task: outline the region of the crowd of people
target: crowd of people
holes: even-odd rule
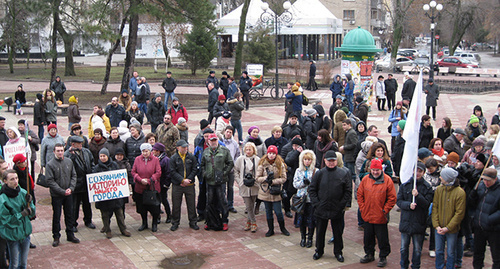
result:
[[[433,129],[431,119],[436,123],[437,88],[431,79],[423,90],[427,95],[427,114],[422,117],[416,173],[408,182],[401,183],[399,174],[405,143],[403,135],[413,92],[416,84],[408,73],[402,88],[401,101],[395,101],[399,85],[390,73],[385,81],[381,75],[374,86],[378,109],[382,111],[390,110],[387,130],[392,134],[390,147],[379,135],[381,126],[369,125],[367,99],[354,91],[355,85],[350,75],[336,75],[331,86],[333,103],[326,113],[321,100],[305,110],[307,102],[300,83],[288,83],[283,124],[274,126],[268,139],[260,136],[261,128],[252,125],[243,139],[242,114],[249,106],[248,92],[252,81],[244,71],[238,84],[224,71],[220,82],[211,71],[206,82],[208,93],[208,117],[200,121],[200,130],[194,139],[188,137],[188,112],[173,92],[177,84],[169,72],[162,85],[165,90],[165,101],[159,92],[153,97],[145,79],[135,72],[130,84],[104,108],[96,105],[90,118],[87,133],[83,133],[77,98],[70,96],[68,114],[70,137],[59,136],[54,97],[61,96],[48,89],[36,97],[34,124],[38,126],[38,135],[30,129],[26,136],[25,120],[19,120],[18,126],[5,127],[5,118],[0,117],[0,146],[29,143],[31,155],[15,155],[13,170],[6,170],[6,161],[0,160],[3,183],[0,195],[0,234],[1,268],[5,263],[5,245],[9,250],[10,263],[25,264],[36,200],[34,188],[36,153],[40,149],[40,166],[50,191],[53,212],[52,231],[54,248],[60,244],[60,215],[64,211],[67,241],[80,243],[77,237],[80,205],[83,209],[83,222],[86,227],[95,229],[86,181],[86,174],[126,169],[137,213],[141,215],[142,221],[139,231],[151,228],[156,233],[164,212],[171,231],[179,230],[183,195],[186,203],[189,228],[199,230],[198,223],[204,221],[204,230],[229,230],[229,213],[237,213],[234,203],[235,184],[245,204],[246,219],[242,228],[255,234],[258,230],[257,216],[264,203],[267,226],[266,237],[275,235],[275,215],[282,235],[289,236],[284,217],[293,218],[293,225],[300,230],[300,247],[311,248],[316,230],[314,261],[324,256],[327,225],[331,222],[334,257],[344,263],[343,238],[345,212],[350,209],[354,197],[358,204],[358,229],[364,233],[363,243],[365,255],[359,262],[366,263],[374,261],[376,243],[380,250],[377,266],[384,267],[391,252],[388,227],[389,215],[395,204],[401,213],[399,228],[401,235],[401,268],[409,268],[409,243],[413,242],[412,268],[419,268],[424,237],[430,236],[429,254],[436,259],[436,268],[461,268],[463,256],[474,256],[474,268],[482,268],[487,242],[490,246],[494,268],[500,266],[500,218],[499,156],[492,155],[491,149],[499,131],[500,104],[489,126],[480,106],[476,106],[465,128],[453,128],[449,118],[444,118],[436,134]],[[124,211],[129,197],[95,203],[104,223],[101,232],[112,239],[110,220],[114,214],[122,236],[131,236],[126,224]],[[145,190],[158,190],[161,200],[155,204],[145,202]],[[316,83],[311,75],[309,87],[313,91]],[[147,119],[151,132],[142,131]],[[151,227],[148,222],[148,211],[152,216]],[[443,257],[447,244],[447,258]],[[44,125],[49,135],[44,136]]]

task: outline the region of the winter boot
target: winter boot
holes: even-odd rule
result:
[[[268,228],[268,232],[265,235],[265,237],[269,237],[273,235],[274,235],[274,220],[272,219],[267,219]]]
[[[157,216],[153,216],[152,226],[151,231],[153,232],[157,232],[158,221],[159,219],[159,215]]]
[[[308,228],[308,233],[307,237],[306,248],[310,248],[312,247],[312,243],[314,232],[314,228]]]
[[[306,245],[306,227],[304,226],[300,226],[301,239],[300,244],[301,247],[305,247]]]
[[[142,224],[138,229],[138,231],[142,231],[148,228],[147,213],[147,212],[145,213],[141,213],[142,223]]]
[[[283,220],[278,220],[278,221],[280,228],[281,231],[283,235],[287,236],[291,235],[290,234],[285,227],[285,221]]]

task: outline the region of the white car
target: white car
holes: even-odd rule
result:
[[[479,65],[480,60],[480,56],[476,53],[460,52],[456,51],[453,56],[458,57],[469,60],[470,61],[474,64]]]
[[[395,69],[399,71],[402,69],[402,66],[410,66],[414,63],[413,62],[411,59],[404,57],[398,57],[396,60]],[[389,69],[390,65],[390,56],[388,57],[384,57],[383,60],[375,63],[376,69],[377,71],[381,71],[385,69],[385,70]]]

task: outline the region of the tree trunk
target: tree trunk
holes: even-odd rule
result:
[[[239,77],[241,74],[242,57],[244,37],[246,24],[246,19],[249,7],[250,1],[251,0],[244,0],[244,2],[240,19],[238,35],[238,41],[235,54],[235,63],[233,75],[235,77]]]
[[[56,26],[58,32],[61,36],[63,40],[64,44],[65,52],[65,76],[76,76],[73,57],[73,43],[74,39],[72,35],[67,32],[64,28],[60,19],[58,11],[56,11],[56,15],[58,18]]]
[[[51,83],[55,80],[57,69],[57,25],[59,17],[58,18],[57,12],[58,6],[56,10],[56,8],[54,8],[53,15],[53,25],[51,42],[52,42],[51,54],[52,54],[51,75],[51,79],[49,83],[49,90]]]
[[[126,52],[126,56],[124,66],[124,70],[122,80],[121,89],[125,88],[128,89],[128,83],[134,69],[135,57],[136,48],[137,42],[137,36],[139,19],[139,15],[137,11],[139,3],[139,0],[131,0],[129,10],[131,10],[130,18],[129,23],[129,38],[127,43]]]
[[[7,46],[8,52],[8,57],[9,71],[11,74],[14,73],[13,60],[13,48],[9,45]]]
[[[168,70],[169,64],[169,51],[166,40],[165,22],[162,19],[160,31],[162,45],[165,56],[166,61],[166,65],[165,72],[169,71]]]
[[[125,13],[120,26],[119,32],[119,36],[116,40],[114,44],[110,49],[106,60],[106,65],[105,74],[101,90],[101,95],[105,95],[107,91],[107,87],[109,83],[110,73],[111,69],[112,57],[115,52],[118,48],[119,47],[124,28],[126,22],[128,18],[128,13],[129,12]]]

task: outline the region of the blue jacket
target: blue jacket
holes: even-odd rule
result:
[[[131,92],[131,95],[135,95],[136,90],[137,86],[138,86],[137,81],[135,77],[132,77],[130,80],[129,84],[129,88]]]
[[[291,99],[292,100],[291,104],[292,102],[293,111],[302,111],[302,102],[303,96],[301,92],[299,91],[294,91],[296,92],[291,92],[285,95],[285,96],[287,99]]]
[[[230,84],[229,83],[229,88],[227,92],[226,100],[228,100],[232,98],[233,98],[235,93],[238,92],[238,89],[235,82],[234,82]]]
[[[389,123],[390,121],[392,125],[391,131],[391,135],[392,137],[396,137],[400,134],[397,129],[397,127],[399,120],[396,119],[401,116],[401,110],[397,111],[399,110],[394,109],[391,113],[388,119]],[[407,118],[407,114],[405,113],[402,118],[402,119],[406,120]]]
[[[347,82],[347,83],[345,87],[345,91],[344,91],[346,96],[353,96],[354,89],[355,85],[350,74],[346,74]]]
[[[332,92],[332,98],[334,98],[335,99],[337,95],[342,95],[343,86],[341,78],[341,76],[337,74],[334,78],[334,80],[330,87],[330,91]],[[337,79],[337,78],[339,78],[338,82]]]

